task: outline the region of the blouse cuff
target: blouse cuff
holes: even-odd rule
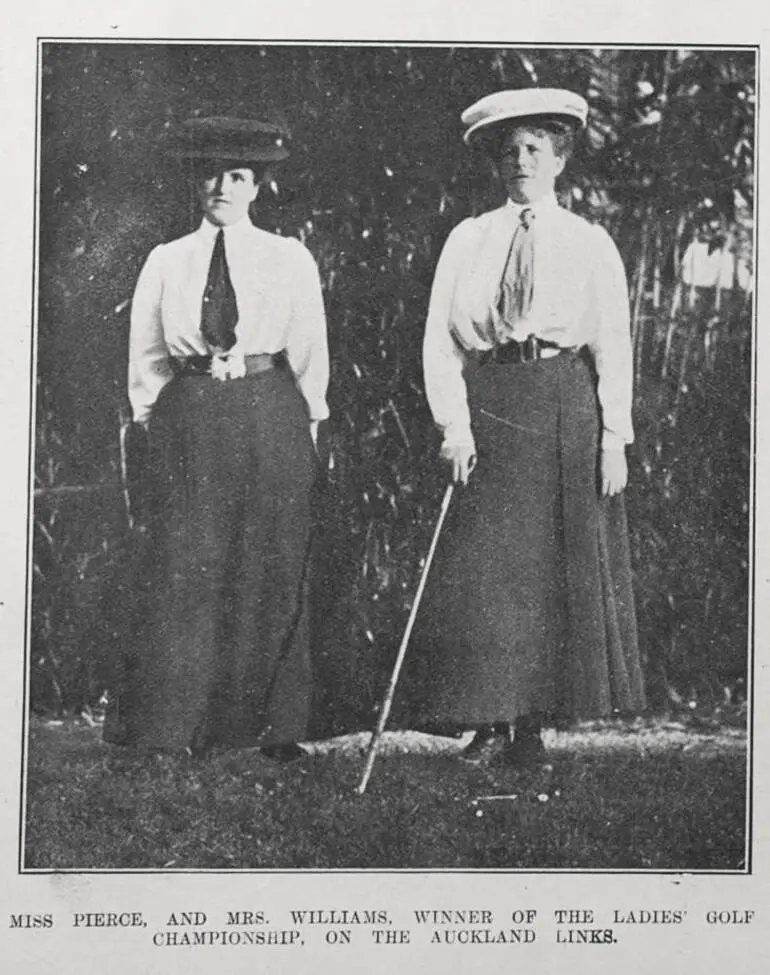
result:
[[[612,431],[604,429],[602,436],[602,449],[606,451],[611,450],[624,451],[626,444],[626,440],[620,435]]]
[[[460,425],[453,425],[444,429],[443,444],[442,446],[446,448],[463,447],[469,447],[475,450],[475,441],[470,426]]]
[[[310,421],[316,423],[329,419],[329,409],[325,399],[306,400],[308,407]]]

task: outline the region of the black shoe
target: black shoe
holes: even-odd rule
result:
[[[296,743],[284,743],[272,745],[263,746],[260,750],[263,755],[270,759],[283,764],[294,762],[306,757],[308,753]]]
[[[547,763],[548,755],[540,734],[523,734],[516,732],[513,742],[507,745],[503,757],[504,763],[508,766],[519,770],[532,769],[542,766]]]
[[[486,765],[496,761],[503,752],[508,744],[508,737],[491,728],[478,729],[471,741],[460,754],[459,758],[466,763],[476,765]]]

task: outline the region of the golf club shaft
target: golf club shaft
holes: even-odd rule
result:
[[[377,748],[390,712],[396,687],[408,645],[440,534],[454,490],[454,482],[449,482],[445,492],[431,543],[399,649],[384,701],[381,707],[376,729],[372,734],[368,750],[366,764],[361,781],[356,791],[360,796],[364,793],[374,764]]]

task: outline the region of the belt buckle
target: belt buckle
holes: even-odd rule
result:
[[[241,355],[231,355],[226,353],[221,355],[214,355],[211,360],[210,375],[215,379],[222,381],[233,379],[242,378],[246,376],[246,365],[245,356]]]

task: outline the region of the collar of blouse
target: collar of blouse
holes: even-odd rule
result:
[[[518,218],[525,209],[531,210],[538,216],[551,212],[558,208],[558,203],[555,193],[549,193],[533,203],[518,203],[508,198],[505,206]]]
[[[213,242],[217,234],[220,229],[224,231],[225,240],[241,238],[248,235],[255,227],[247,215],[235,223],[221,227],[217,226],[204,217],[198,229],[198,233],[207,241]]]

